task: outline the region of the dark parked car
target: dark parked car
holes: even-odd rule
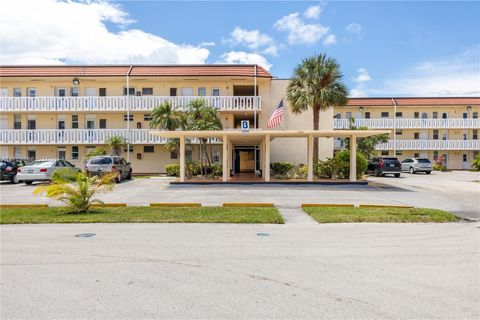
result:
[[[26,162],[23,160],[17,159],[13,159],[15,160],[0,160],[0,180],[3,181],[7,180],[15,184],[19,182],[17,175],[17,169],[20,167],[24,166]]]
[[[387,174],[392,174],[396,177],[400,177],[401,173],[401,164],[397,157],[373,157],[368,163],[367,173],[375,174],[373,175],[378,176],[384,176]]]

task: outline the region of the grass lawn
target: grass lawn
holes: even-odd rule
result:
[[[52,207],[48,208],[2,208],[0,211],[0,224],[24,224],[47,223],[270,223],[279,224],[284,223],[283,219],[276,208],[262,207],[255,208],[223,207],[200,207],[196,208],[180,207],[126,207],[94,208],[89,214],[69,214],[67,207]]]
[[[338,223],[361,222],[441,222],[454,222],[459,220],[459,218],[448,212],[435,209],[413,208],[366,208],[344,207],[307,207],[303,210],[310,215],[320,223]]]

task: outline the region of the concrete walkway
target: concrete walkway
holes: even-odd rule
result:
[[[300,208],[287,207],[283,206],[276,206],[283,218],[286,224],[317,224],[317,222]]]

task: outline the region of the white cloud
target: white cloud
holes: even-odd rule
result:
[[[349,93],[349,97],[355,98],[362,97],[366,97],[367,95],[366,91],[362,89],[356,88],[352,88]]]
[[[325,46],[329,46],[337,43],[336,36],[332,34],[330,34],[326,36],[323,42],[323,43]]]
[[[119,6],[105,1],[84,1],[80,2],[47,0],[42,1],[28,0],[4,1],[0,13],[0,28],[2,35],[0,63],[5,64],[51,64],[76,63],[205,63],[210,53],[205,44],[199,46],[184,44],[176,44],[158,36],[138,29],[128,28],[133,21],[128,17],[128,13]],[[108,31],[107,22],[121,29],[117,32]]]
[[[216,63],[237,64],[235,63],[244,64],[256,64],[260,65],[266,69],[266,71],[270,69],[272,65],[268,62],[266,58],[259,54],[255,53],[249,53],[241,51],[232,51],[222,54],[221,59]]]
[[[353,34],[357,34],[357,35],[361,34],[362,30],[362,26],[360,24],[356,23],[350,23],[350,24],[346,26],[345,30],[350,33]]]
[[[357,76],[352,78],[355,82],[360,83],[371,81],[372,79],[369,74],[367,69],[363,68],[358,68],[357,71]]]
[[[278,49],[273,38],[266,34],[262,33],[258,30],[248,30],[237,27],[231,32],[230,37],[227,41],[234,45],[243,45],[251,49],[256,51],[260,51],[266,54],[273,55],[277,55]]]
[[[315,5],[317,6],[312,6],[306,9],[304,13],[304,15],[306,18],[313,19],[317,19],[319,16],[322,10],[321,6],[319,5]]]
[[[216,46],[215,42],[210,42],[204,41],[206,42],[201,42],[199,45],[199,47],[211,47]]]
[[[321,24],[306,24],[300,19],[298,11],[283,17],[274,24],[274,28],[279,31],[284,31],[288,33],[287,39],[290,44],[313,44],[317,42],[324,36],[328,33],[329,27],[322,26]]]

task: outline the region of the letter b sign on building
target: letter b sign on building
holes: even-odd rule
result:
[[[249,120],[242,120],[241,123],[241,128],[243,132],[249,132],[250,126]]]

